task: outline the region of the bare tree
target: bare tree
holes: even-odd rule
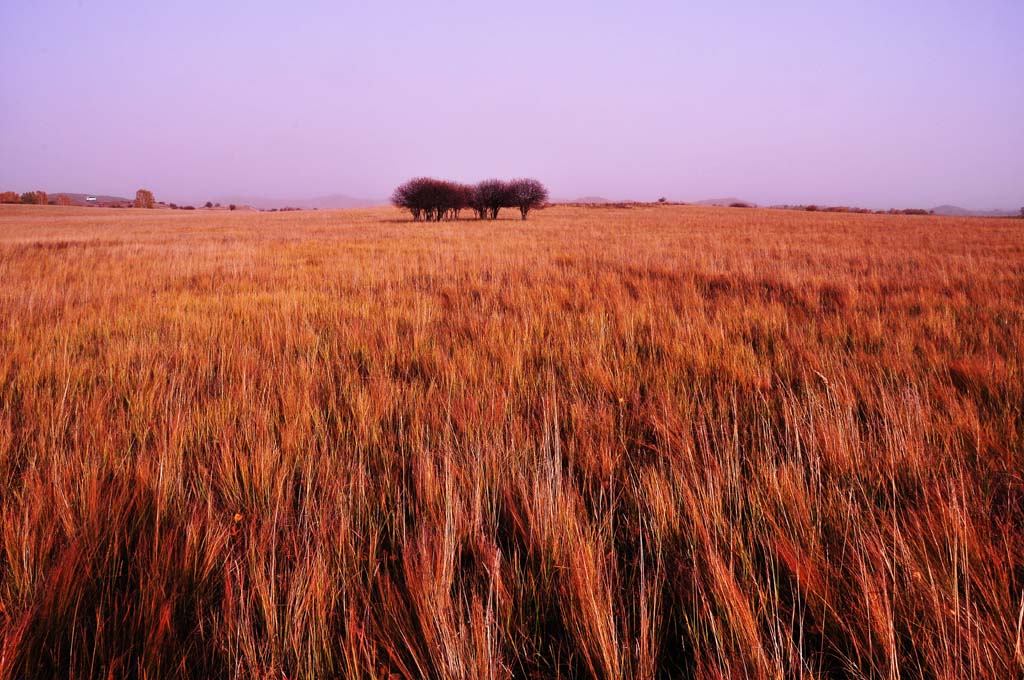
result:
[[[487,218],[488,212],[484,194],[478,186],[471,187],[471,194],[469,198],[469,207],[476,213],[477,219],[482,220]]]
[[[475,192],[475,207],[481,219],[485,217],[493,220],[497,219],[500,208],[511,206],[509,186],[506,182],[496,179],[488,179],[477,184]]]
[[[455,183],[450,187],[451,193],[451,205],[452,205],[450,217],[452,219],[459,220],[461,211],[472,206],[474,194],[474,188],[470,186],[462,184]]]
[[[406,182],[395,189],[391,197],[391,202],[394,206],[406,209],[410,211],[415,222],[425,217],[424,214],[428,185],[432,180],[425,177],[417,177]]]
[[[526,220],[531,209],[544,207],[548,200],[548,191],[542,183],[535,179],[524,178],[514,180],[508,184],[508,192],[511,205],[521,211],[522,220]]]

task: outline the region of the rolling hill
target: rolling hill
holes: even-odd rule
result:
[[[1019,212],[1002,210],[973,210],[951,205],[942,205],[932,209],[935,214],[945,216],[968,217],[1013,217],[1019,215]]]
[[[229,196],[210,199],[223,205],[233,204],[250,206],[260,209],[269,209],[290,207],[310,210],[315,209],[327,209],[373,207],[387,204],[387,200],[379,199],[363,199],[341,194],[334,194],[317,197],[284,199],[248,196]],[[204,205],[205,201],[196,201],[196,205]]]

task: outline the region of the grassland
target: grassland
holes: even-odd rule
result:
[[[1022,675],[1024,569],[1024,221],[676,207],[547,209],[526,222],[412,224],[395,210],[246,214],[2,206],[0,227],[0,678],[686,678],[1008,678]]]

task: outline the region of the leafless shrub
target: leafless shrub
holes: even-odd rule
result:
[[[490,179],[482,181],[476,185],[474,196],[474,208],[481,219],[487,218],[493,220],[497,219],[500,209],[504,207],[511,207],[514,200],[508,184],[504,181],[497,179]]]
[[[537,180],[524,178],[513,180],[507,185],[511,206],[520,209],[522,220],[526,220],[528,214],[531,209],[544,207],[548,200],[548,192],[545,186]]]

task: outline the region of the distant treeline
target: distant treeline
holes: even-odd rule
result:
[[[19,195],[17,192],[11,191],[0,192],[0,203],[7,204],[52,205],[70,205],[70,199],[62,194],[57,196],[56,199],[50,200],[46,192],[39,190],[38,191],[26,192]]]
[[[391,198],[393,205],[410,211],[415,221],[434,221],[458,219],[462,210],[471,209],[479,219],[497,219],[501,208],[518,208],[522,219],[526,220],[530,209],[543,207],[548,202],[548,191],[542,183],[534,179],[523,178],[510,181],[491,179],[471,185],[425,177],[419,177],[410,180],[396,188]]]
[[[40,190],[18,194],[14,191],[8,191],[0,192],[0,204],[47,205],[67,206],[80,205],[87,205],[91,207],[109,207],[113,208],[130,207],[138,207],[153,208],[156,204],[151,191],[141,189],[137,192],[135,201],[131,202],[127,199],[119,199],[115,197],[99,197],[91,196],[87,199],[85,194],[71,194],[59,193],[52,198],[44,191]]]
[[[843,206],[820,206],[812,204],[810,205],[784,205],[772,206],[772,208],[788,210],[800,210],[812,212],[824,212],[847,213],[870,214],[911,215],[931,215],[935,214],[933,210],[920,209],[916,208],[880,210],[874,210],[866,208]]]

